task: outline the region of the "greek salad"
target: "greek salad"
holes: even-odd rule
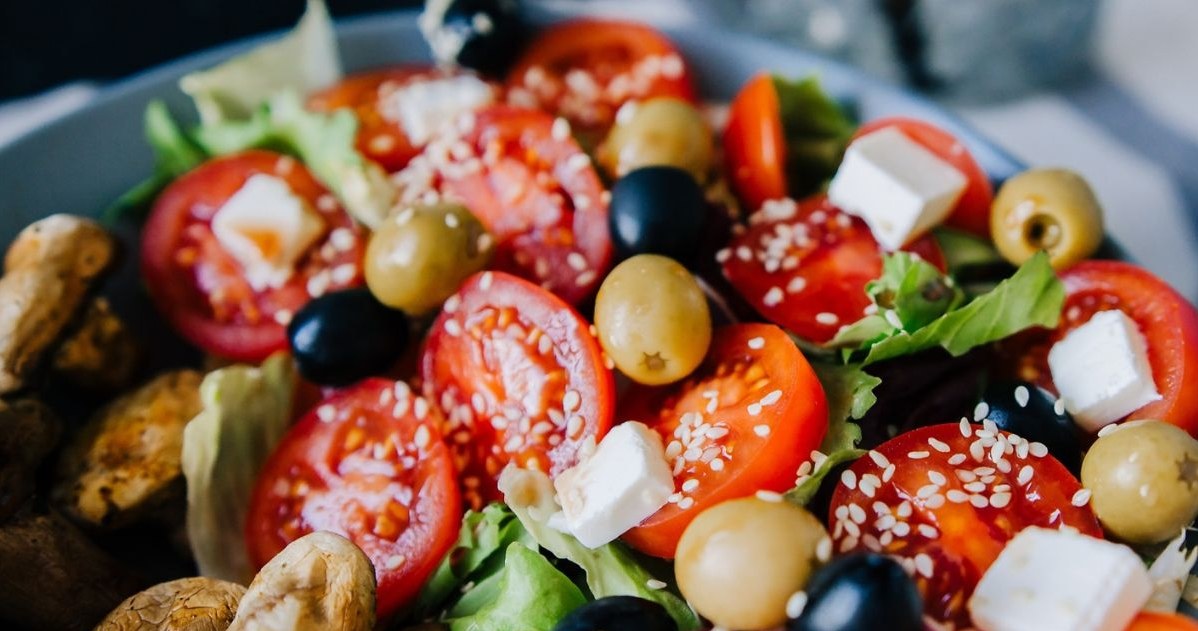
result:
[[[32,224],[10,245],[0,286],[0,418],[11,427],[0,440],[0,616],[13,628],[538,631],[876,631],[1195,631],[1198,478],[1198,310],[1136,263],[1109,259],[1100,203],[1085,180],[1068,169],[1036,168],[994,183],[954,136],[930,123],[901,117],[860,121],[813,78],[757,73],[726,104],[703,99],[694,81],[701,74],[662,32],[635,22],[586,18],[532,28],[513,0],[430,0],[419,22],[435,61],[344,73],[325,6],[312,0],[297,28],[278,39],[179,82],[195,112],[149,103],[144,128],[157,157],[153,174],[114,203],[102,221],[57,214]],[[119,235],[129,235],[146,302],[194,353],[192,362],[162,370],[165,353],[104,297],[104,279],[119,263]]]

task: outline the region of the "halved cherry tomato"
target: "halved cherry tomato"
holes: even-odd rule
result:
[[[140,250],[141,274],[158,309],[179,333],[206,352],[228,359],[256,362],[287,346],[285,323],[315,295],[361,284],[364,236],[333,196],[296,159],[267,151],[254,150],[213,159],[176,180],[159,196],[144,227]],[[210,224],[215,213],[255,174],[273,175],[285,180],[295,194],[317,209],[327,228],[322,236],[298,262],[292,276],[279,287],[256,292],[247,281],[240,266],[216,240]],[[347,235],[348,239],[332,239],[334,231]]]
[[[812,342],[822,343],[831,339],[839,329],[860,319],[871,302],[863,288],[882,273],[882,251],[864,222],[843,212],[831,204],[823,194],[797,203],[789,199],[770,201],[751,218],[748,230],[733,238],[728,247],[717,255],[722,262],[724,274],[741,295],[769,320]],[[905,248],[939,268],[944,269],[943,255],[933,237],[924,236]]]
[[[1179,614],[1170,614],[1146,612],[1140,612],[1125,631],[1198,631],[1198,621]]]
[[[662,509],[625,535],[625,539],[640,551],[659,557],[672,558],[683,531],[702,510],[726,500],[752,495],[758,490],[785,491],[793,485],[796,470],[811,451],[818,448],[827,430],[827,406],[824,391],[809,364],[784,331],[770,324],[743,324],[717,328],[704,363],[685,381],[662,388],[635,387],[621,407],[621,418],[643,421],[662,434],[678,491]]]
[[[1019,376],[1055,392],[1047,362],[1047,354],[1052,345],[1073,329],[1087,322],[1097,311],[1120,309],[1134,321],[1147,342],[1148,357],[1156,387],[1162,398],[1133,412],[1129,417],[1165,420],[1198,437],[1198,311],[1182,296],[1150,272],[1131,263],[1093,260],[1080,263],[1059,274],[1067,293],[1060,325],[1052,332],[1035,331],[1020,337],[1013,344],[1024,346],[1017,370]]]
[[[468,279],[456,295],[450,297],[426,338],[420,363],[426,396],[439,404],[445,415],[444,433],[450,442],[467,501],[477,510],[485,501],[501,499],[495,483],[508,462],[556,475],[577,463],[583,445],[596,443],[611,428],[615,385],[611,370],[605,366],[599,345],[581,316],[555,296],[519,278],[500,272],[483,272]]]
[[[946,221],[946,225],[964,230],[984,238],[990,238],[990,210],[993,199],[993,188],[986,173],[974,159],[963,144],[948,132],[924,121],[901,117],[888,117],[864,123],[857,131],[854,138],[888,127],[894,127],[960,171],[967,179],[967,186],[952,213]]]
[[[866,549],[897,556],[912,575],[925,600],[925,614],[939,621],[956,623],[958,629],[970,626],[967,603],[978,581],[1009,540],[1026,527],[1073,528],[1084,534],[1101,538],[1103,533],[1089,505],[1074,506],[1074,497],[1081,489],[1080,483],[1038,443],[1031,443],[991,426],[971,425],[963,419],[960,424],[943,424],[914,429],[883,444],[845,470],[834,491],[829,516],[837,552]]]
[[[358,128],[356,144],[359,151],[382,166],[387,172],[395,172],[401,169],[418,153],[423,144],[414,143],[405,132],[392,102],[395,92],[418,83],[438,80],[454,76],[457,72],[425,66],[403,66],[363,72],[351,75],[334,85],[311,95],[306,106],[315,111],[330,112],[344,108],[350,108],[358,118]]]
[[[441,439],[438,412],[403,383],[372,377],[337,393],[303,416],[288,432],[261,470],[251,500],[246,524],[249,557],[259,568],[290,542],[313,531],[326,530],[343,535],[360,547],[374,565],[377,582],[377,612],[383,621],[410,603],[456,539],[461,515],[461,500],[449,451]]]
[[[728,120],[723,135],[723,144],[729,179],[735,192],[747,209],[756,210],[766,201],[785,198],[788,194],[786,175],[786,146],[779,101],[773,78],[769,73],[761,73],[752,78],[735,97],[730,107]]]
[[[663,34],[643,24],[617,20],[581,19],[557,24],[546,29],[533,41],[508,76],[509,100],[515,104],[543,109],[568,120],[583,131],[601,131],[610,127],[619,108],[628,101],[667,96],[695,102],[696,95],[689,70],[679,51]]]
[[[472,129],[449,147],[434,142],[400,175],[407,199],[418,199],[427,191],[437,191],[464,204],[498,241],[493,266],[531,280],[574,305],[592,293],[610,265],[612,250],[608,225],[608,197],[588,157],[568,134],[562,136],[552,117],[542,112],[506,106],[496,106],[478,111]]]

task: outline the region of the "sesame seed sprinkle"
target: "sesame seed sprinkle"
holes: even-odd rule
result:
[[[909,459],[916,460],[926,459],[930,456],[930,452],[926,451],[912,451],[907,454]]]
[[[1028,390],[1025,386],[1021,385],[1014,388],[1014,398],[1018,406],[1022,408],[1027,406],[1030,398],[1030,394]]]
[[[750,349],[757,350],[764,348],[765,343],[763,337],[754,337],[749,340],[747,344]]]
[[[855,490],[857,483],[857,476],[851,469],[847,469],[842,472],[840,479],[845,486],[851,490]]]
[[[984,419],[986,419],[989,414],[990,408],[987,402],[981,401],[974,407],[973,420],[976,422],[980,422]]]
[[[1056,415],[1060,416],[1064,416],[1066,411],[1065,407],[1065,403],[1063,399],[1058,399],[1053,403],[1053,408]]]
[[[815,315],[815,319],[817,323],[827,325],[835,325],[839,323],[839,316],[830,312],[821,312]]]
[[[933,437],[928,438],[928,444],[932,447],[937,451],[943,453],[947,453],[951,450],[948,444]]]
[[[968,438],[972,437],[972,427],[967,418],[966,417],[962,417],[959,422],[959,430],[963,437]]]
[[[786,603],[786,613],[788,618],[793,619],[798,618],[802,613],[807,605],[808,599],[806,592],[802,591],[797,591],[789,597]]]
[[[765,437],[769,435],[771,430],[769,425],[765,424],[759,424],[754,427],[754,432],[757,436],[761,437]]]
[[[320,421],[327,423],[334,421],[336,417],[336,408],[329,404],[325,404],[318,407],[316,411],[317,416]]]
[[[667,587],[667,583],[657,579],[648,579],[646,582],[646,588],[653,590],[659,590],[663,589]]]
[[[760,500],[775,503],[783,502],[783,496],[777,492],[765,490],[758,490],[755,495]]]
[[[871,459],[877,466],[884,469],[890,464],[889,460],[881,453],[875,450],[871,450],[867,453]]]
[[[1042,458],[1048,455],[1048,449],[1043,443],[1037,442],[1032,442],[1029,446],[1029,453],[1036,458]]]
[[[1085,506],[1090,500],[1092,496],[1092,491],[1083,488],[1076,492],[1071,499],[1071,503],[1073,506],[1080,507]]]

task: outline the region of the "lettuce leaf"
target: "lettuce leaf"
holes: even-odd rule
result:
[[[155,155],[154,171],[151,176],[122,195],[102,213],[106,222],[112,223],[126,216],[143,216],[158,193],[171,181],[202,163],[208,156],[175,121],[164,102],[155,99],[147,105],[143,118],[144,134]]]
[[[486,602],[473,613],[452,618],[448,621],[451,631],[551,631],[558,622],[573,610],[585,604],[586,600],[581,591],[545,558],[522,543],[514,542],[506,546],[503,570],[490,586],[476,588],[477,592],[489,596]]]
[[[881,383],[880,379],[867,373],[858,365],[839,365],[813,362],[812,366],[823,387],[828,405],[829,427],[818,453],[812,455],[810,473],[796,481],[796,486],[785,494],[787,500],[800,505],[806,505],[818,491],[825,478],[836,466],[856,459],[866,452],[856,447],[861,439],[861,428],[852,420],[861,419],[877,401],[872,389]]]
[[[592,550],[583,545],[571,535],[554,528],[550,523],[551,518],[561,510],[554,498],[554,490],[548,477],[542,473],[510,467],[501,474],[499,486],[509,507],[540,546],[558,558],[569,561],[579,566],[585,571],[588,588],[596,598],[620,595],[630,595],[657,602],[662,605],[676,622],[680,631],[688,631],[699,628],[700,623],[695,613],[680,596],[665,589],[654,589],[648,585],[655,577],[639,564],[630,551],[617,541]]]
[[[297,381],[291,358],[283,353],[277,353],[266,360],[261,367],[237,365],[215,370],[206,376],[200,386],[202,410],[185,428],[183,436],[182,467],[187,485],[187,507],[186,526],[190,545],[201,575],[246,584],[253,578],[255,571],[245,553],[244,531],[249,499],[261,466],[286,431],[292,419],[292,400]]]
[[[773,81],[778,100],[784,138],[787,147],[786,166],[791,193],[797,198],[816,191],[834,174],[840,163],[847,145],[855,130],[855,125],[839,105],[823,91],[817,78],[813,76],[795,82],[775,75]]]
[[[331,85],[343,76],[334,28],[323,0],[308,0],[305,13],[295,28],[283,37],[259,46],[210,69],[191,73],[181,78],[179,88],[193,98],[203,124],[213,124],[232,119],[246,119],[263,103],[280,91],[293,90],[303,94]]]

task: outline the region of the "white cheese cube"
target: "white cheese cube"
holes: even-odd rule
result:
[[[1122,631],[1147,601],[1152,591],[1152,583],[1140,558],[1129,547],[1079,534],[1033,527],[1025,529],[1009,542],[979,582],[969,602],[969,608],[974,624],[983,631]]]
[[[255,174],[218,209],[211,222],[213,232],[219,244],[240,264],[251,287],[256,291],[282,286],[290,278],[300,257],[308,250],[324,231],[324,222],[305,200],[295,195],[286,181],[272,175]]]
[[[829,187],[828,198],[832,203],[846,212],[860,217],[867,223],[877,242],[885,249],[891,251],[898,249],[942,222],[951,213],[968,182],[962,173],[894,127],[887,127],[861,137],[850,144],[843,160]]]
[[[584,545],[593,549],[612,541],[659,510],[674,491],[672,472],[666,460],[660,436],[640,422],[626,422],[614,427],[598,445],[593,455],[560,474],[554,482],[569,531]]]
[[[1151,402],[1161,398],[1156,389],[1147,355],[1146,341],[1133,320],[1118,309],[1097,312],[1088,322],[1070,332],[1049,350],[1048,363],[1053,381],[1065,406],[1080,426],[1092,433]]]
[[[461,75],[440,79],[414,82],[383,95],[379,103],[379,112],[384,118],[400,125],[413,145],[418,147],[427,143],[438,130],[456,120],[458,116],[493,102],[495,98],[494,90],[489,84],[472,75]]]

